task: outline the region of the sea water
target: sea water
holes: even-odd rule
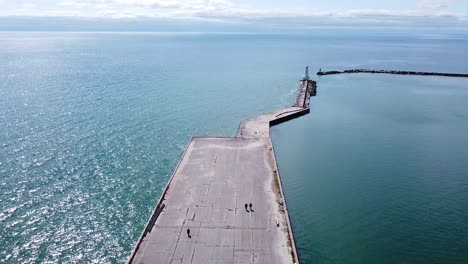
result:
[[[305,66],[310,66],[311,70],[326,69],[365,68],[431,71],[468,72],[468,38],[462,35],[358,34],[241,34],[161,33],[90,33],[0,32],[0,263],[74,262],[123,263],[128,257],[191,136],[197,135],[234,136],[240,120],[292,104]],[[318,96],[312,100],[310,115],[273,128],[272,133],[297,247],[302,263],[456,263],[466,261],[468,238],[468,129],[468,80],[452,78],[365,75],[315,77],[318,81]]]

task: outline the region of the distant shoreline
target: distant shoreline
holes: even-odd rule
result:
[[[327,75],[347,74],[354,73],[372,73],[385,74],[408,75],[431,76],[457,77],[468,78],[468,74],[460,73],[452,73],[430,72],[424,72],[408,71],[386,70],[380,70],[360,69],[349,69],[351,70],[337,71],[320,71],[316,74],[320,76]]]

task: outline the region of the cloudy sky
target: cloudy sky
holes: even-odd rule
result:
[[[56,18],[65,19],[104,19],[116,21],[121,20],[146,20],[161,21],[177,23],[181,21],[185,22],[230,24],[262,24],[283,27],[343,26],[354,26],[421,27],[430,26],[436,28],[468,28],[468,0],[322,0],[318,1],[308,0],[139,0],[0,0],[0,20],[25,18],[32,19]]]

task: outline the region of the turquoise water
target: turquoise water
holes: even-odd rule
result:
[[[466,263],[468,256],[468,147],[468,80],[460,79],[422,77],[380,76],[359,74],[318,78],[319,96],[313,99],[310,115],[273,128],[272,133],[295,236],[298,243],[300,257],[304,263]]]
[[[121,263],[126,260],[188,141],[192,135],[233,136],[241,119],[292,104],[303,67],[338,69],[354,67],[431,71],[468,72],[468,38],[464,36],[356,36],[311,34],[307,35],[71,33],[22,33],[0,33],[0,254],[0,262],[12,263],[67,262]],[[467,185],[467,80],[453,79],[363,75],[326,77],[319,80],[319,94],[312,102],[312,114],[273,129],[274,142],[300,256],[304,263],[356,263],[383,262],[396,263],[459,262],[467,258],[466,250],[468,222]]]

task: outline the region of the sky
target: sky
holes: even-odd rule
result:
[[[426,27],[435,29],[468,28],[468,0],[303,0],[14,0],[0,0],[0,30],[47,26],[52,27],[86,25],[90,27],[93,21],[103,21],[103,25],[120,24],[128,24],[136,27],[147,24],[158,25],[161,29],[163,24],[170,28],[180,24],[189,29],[188,25],[203,25],[246,28],[250,26],[283,29],[310,29],[320,27],[386,27],[397,28]]]

